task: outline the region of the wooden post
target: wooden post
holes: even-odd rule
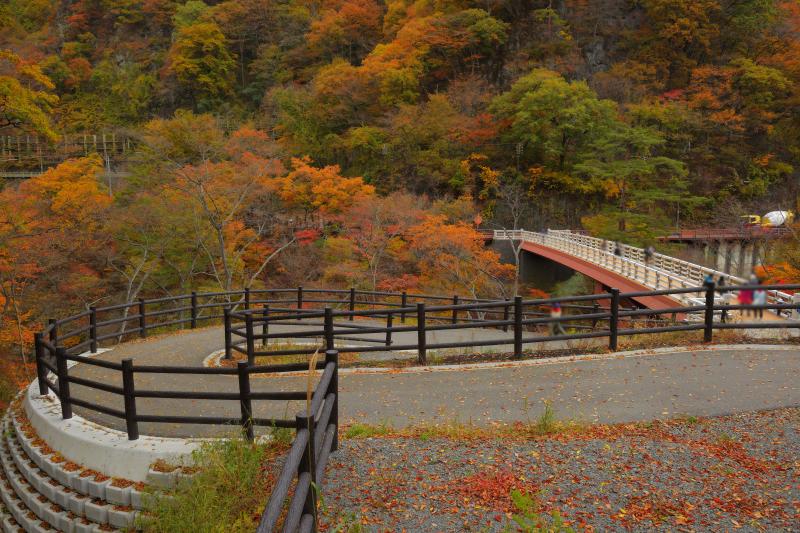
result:
[[[393,315],[390,311],[387,315],[386,328],[387,328],[385,340],[385,346],[391,346],[392,342],[392,329]]]
[[[300,285],[297,289],[297,309],[300,310],[303,308],[303,289]]]
[[[427,348],[426,343],[426,318],[425,303],[417,303],[417,317],[418,347],[418,360],[419,364],[427,364],[426,357]]]
[[[48,320],[48,325],[50,326],[50,330],[49,334],[50,342],[54,347],[58,346],[58,325],[56,319],[50,318]]]
[[[230,308],[226,307],[223,309],[224,321],[224,327],[225,359],[231,360],[232,350],[232,340],[231,325]]]
[[[329,307],[324,307],[324,326],[325,348],[327,350],[334,350],[334,339],[333,320],[332,309]]]
[[[249,310],[250,308],[250,301],[251,297],[249,288],[245,288],[244,291],[244,306],[245,310]]]
[[[401,308],[405,309],[407,305],[407,294],[404,290],[401,294]],[[406,313],[405,311],[401,311],[401,323],[405,324],[406,320]]]
[[[456,325],[458,318],[458,310],[453,308],[452,313],[452,317],[451,322]],[[454,295],[453,298],[453,306],[457,306],[459,303],[459,299],[458,295]]]
[[[254,333],[253,322],[253,318],[251,313],[246,313],[245,317],[246,337],[246,345],[248,365],[254,365],[255,360]]]
[[[308,443],[301,458],[298,468],[298,476],[304,473],[309,474],[313,485],[308,490],[304,504],[303,514],[311,514],[314,518],[314,523],[312,526],[312,531],[316,531],[316,515],[317,511],[316,494],[313,484],[316,480],[316,471],[315,428],[313,416],[303,412],[300,414],[296,415],[296,432],[306,428],[309,432]]]
[[[41,395],[45,395],[49,393],[49,388],[47,380],[47,369],[44,364],[43,357],[44,359],[44,348],[42,344],[42,333],[38,332],[34,334],[34,341],[37,375],[39,387],[39,391]]]
[[[97,353],[98,347],[97,336],[97,318],[96,307],[90,307],[89,324],[90,350],[92,354]]]
[[[69,387],[66,351],[63,347],[56,347],[56,360],[59,394],[59,398],[61,406],[63,419],[68,419],[72,418],[72,413],[70,397],[70,387]]]
[[[522,321],[523,317],[522,308],[522,296],[515,296],[514,301],[514,358],[521,358],[523,354],[522,341],[522,336],[523,332],[522,327]]]
[[[135,389],[134,382],[133,361],[130,357],[121,360],[122,366],[122,375],[125,415],[127,431],[129,440],[137,440],[139,436],[138,424],[136,408]]]
[[[269,305],[264,305],[262,311],[262,320],[263,318],[262,327],[262,348],[266,348],[268,345],[269,324]]]
[[[614,288],[610,289],[611,298],[610,313],[611,313],[609,325],[609,349],[612,351],[616,351],[618,346],[618,334],[619,312],[619,307],[620,293],[619,289]]]
[[[715,282],[706,283],[705,302],[704,331],[704,342],[708,343],[712,342],[713,334],[714,303],[715,287]]]
[[[326,350],[325,357],[326,365],[331,362],[335,364],[333,374],[326,396],[331,393],[335,394],[334,399],[334,403],[329,420],[329,424],[333,424],[335,427],[333,441],[331,448],[331,452],[338,449],[338,421],[339,417],[338,396],[338,371],[339,367],[338,360],[338,350]]]
[[[250,385],[248,363],[241,361],[237,363],[237,369],[239,388],[241,419],[241,424],[245,438],[252,443],[254,436]]]
[[[191,329],[195,329],[197,327],[198,309],[197,293],[194,290],[191,294]]]
[[[146,312],[145,301],[143,298],[139,298],[139,302],[138,306],[139,312],[139,327],[140,337],[144,339],[147,335],[146,327]]]
[[[349,310],[350,312],[354,312],[355,308],[355,299],[356,295],[354,286],[350,288],[349,299]],[[350,322],[354,320],[354,314],[351,314],[349,318]]]
[[[296,427],[298,431],[306,428],[309,432],[308,446],[300,462],[299,468],[299,472],[307,472],[311,474],[313,480],[315,476],[315,460],[316,456],[315,449],[315,438],[316,428],[314,422],[314,416],[309,414],[305,410],[296,415]],[[309,492],[313,492],[312,488]]]

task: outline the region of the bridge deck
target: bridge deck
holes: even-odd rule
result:
[[[530,242],[525,242],[522,248],[527,251],[559,263],[591,278],[610,288],[618,288],[622,292],[631,292],[648,291],[652,289],[635,281],[585,260],[573,256],[564,252]],[[633,299],[639,304],[649,309],[664,309],[679,306],[679,302],[667,296],[648,296]]]
[[[730,291],[733,285],[747,285],[747,280],[729,274],[658,253],[648,255],[644,249],[613,242],[566,230],[548,230],[544,232],[494,230],[493,239],[523,241],[523,249],[550,259],[591,277],[607,286],[630,292],[657,290],[671,290],[686,291],[668,296],[662,295],[636,299],[644,307],[655,310],[674,307],[676,302],[682,305],[700,305],[704,304],[703,285],[708,277],[717,280],[724,278]],[[792,295],[778,290],[767,290],[767,304],[793,305]],[[722,298],[721,292],[716,299]]]

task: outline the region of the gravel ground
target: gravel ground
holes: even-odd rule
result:
[[[604,426],[592,426],[574,433],[527,439],[469,438],[430,438],[392,436],[342,440],[339,451],[332,455],[323,487],[326,526],[330,530],[351,530],[358,523],[367,531],[503,531],[515,510],[509,496],[512,487],[537,494],[543,513],[558,511],[576,531],[636,530],[641,531],[800,531],[800,408],[786,409],[705,419]]]

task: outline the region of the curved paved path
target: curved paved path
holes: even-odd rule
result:
[[[498,365],[462,370],[441,369],[371,373],[345,371],[340,375],[341,421],[387,423],[397,427],[420,423],[481,423],[535,420],[541,412],[543,400],[551,401],[559,417],[574,418],[588,422],[620,422],[672,417],[683,414],[708,416],[761,409],[800,405],[800,348],[773,349],[743,346],[739,348],[665,352],[641,356],[591,357],[581,360],[515,365]],[[126,343],[96,357],[114,361],[133,356],[137,364],[199,365],[206,355],[223,347],[221,328],[214,327]],[[136,389],[234,391],[238,389],[236,376],[136,374]],[[139,414],[240,416],[238,401],[139,399],[137,405]],[[214,426],[140,423],[141,434],[169,436],[196,436],[230,434],[236,429]],[[293,418],[303,405],[299,402],[260,402],[254,402],[255,417]],[[305,377],[254,377],[252,390],[305,390]],[[81,364],[70,370],[71,374],[120,385],[119,372]],[[122,409],[122,398],[72,384],[73,396]],[[124,421],[76,407],[77,414],[124,431]],[[502,331],[474,330],[469,334],[483,338],[501,338]]]

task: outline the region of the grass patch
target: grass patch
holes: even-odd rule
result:
[[[676,421],[684,423],[688,425],[696,425],[701,423],[701,421],[698,417],[691,415],[684,415],[676,417]]]
[[[267,355],[255,357],[255,365],[277,365],[303,363],[307,364],[311,356],[318,348],[324,358],[324,344],[321,340],[318,344],[304,344],[284,342],[285,343],[272,343],[268,345],[267,350],[274,351],[297,350],[303,350],[307,352],[303,354],[289,355]],[[236,367],[237,363],[241,361],[247,361],[247,355],[234,350],[231,355],[231,359],[219,358],[219,365],[225,367]],[[358,353],[339,353],[339,363],[343,366],[349,366],[354,364],[358,359]],[[257,342],[254,349],[259,352],[265,349]]]
[[[699,330],[694,332],[667,332],[651,334],[637,334],[619,337],[619,351],[639,349],[659,348],[679,346],[689,347],[696,346],[700,347],[708,345],[703,343],[703,331]],[[715,330],[713,334],[713,344],[746,344],[750,342],[763,342],[763,339],[753,339],[738,331],[732,330]],[[646,327],[647,323],[635,324],[634,327]],[[782,342],[778,339],[771,339],[772,342]]]
[[[376,425],[357,423],[352,424],[345,430],[344,434],[345,438],[349,438],[353,439],[358,438],[366,438],[384,436],[392,434],[394,429],[386,422],[382,422],[381,424]]]
[[[547,435],[557,433],[561,428],[561,424],[556,419],[554,410],[550,401],[544,401],[544,410],[537,421],[534,426],[536,432],[541,435]]]
[[[332,533],[362,533],[366,531],[357,515],[351,512],[340,512],[329,518],[321,517],[321,521],[325,531]],[[330,511],[325,506],[323,501],[321,504],[323,511]]]
[[[589,426],[574,420],[561,421],[557,419],[554,410],[549,402],[545,402],[545,409],[539,418],[533,422],[496,423],[489,426],[478,426],[471,422],[465,423],[452,422],[441,424],[429,424],[407,428],[395,432],[391,435],[416,438],[426,441],[436,438],[455,440],[467,440],[528,439],[558,434],[579,433]]]
[[[723,432],[718,435],[716,439],[717,443],[721,445],[725,445],[730,444],[737,441],[736,437],[726,432]]]
[[[548,514],[541,512],[537,495],[524,493],[514,488],[510,494],[515,510],[511,518],[513,525],[509,524],[504,528],[504,532],[521,531],[525,533],[574,533],[573,529],[567,526],[557,509]]]
[[[241,437],[206,443],[193,453],[193,460],[199,471],[192,478],[182,482],[175,488],[167,491],[150,493],[145,499],[146,508],[137,525],[147,532],[199,532],[206,533],[233,532],[251,532],[255,530],[266,502],[273,487],[273,471],[266,466],[287,448],[282,439],[261,443],[249,443]]]

